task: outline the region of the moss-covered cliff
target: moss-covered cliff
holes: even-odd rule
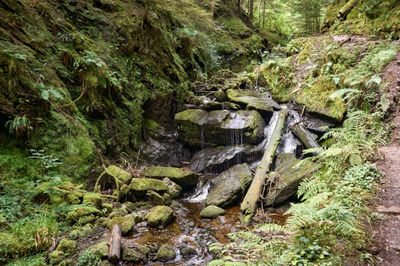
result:
[[[160,121],[168,121],[176,110],[193,80],[205,78],[221,67],[229,67],[240,72],[254,59],[260,58],[261,51],[265,49],[266,41],[234,15],[228,5],[231,1],[219,5],[215,14],[216,20],[211,19],[206,1],[202,7],[192,0],[166,1],[91,0],[43,1],[20,0],[16,1],[7,0],[0,2],[0,123],[2,134],[23,140],[26,147],[43,150],[63,160],[62,172],[70,177],[77,179],[84,178],[94,166],[100,165],[100,155],[106,158],[132,157],[142,138],[142,127],[144,112]]]

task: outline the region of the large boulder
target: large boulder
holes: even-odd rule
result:
[[[232,167],[218,176],[213,179],[210,186],[209,193],[206,198],[206,205],[214,205],[224,207],[228,206],[235,202],[237,199],[243,195],[250,184],[252,180],[252,174],[250,169],[247,164],[240,164]]]
[[[145,195],[147,191],[152,190],[156,192],[161,193],[167,192],[168,188],[167,187],[161,180],[149,178],[133,178],[129,186],[129,190],[133,192],[134,195],[143,196]]]
[[[257,143],[263,138],[263,129],[265,125],[264,121],[260,114],[256,111],[245,111],[243,110],[232,112],[225,110],[218,110],[209,112],[197,109],[189,109],[175,115],[175,120],[178,126],[179,137],[182,142],[188,145],[196,147],[224,145],[241,144],[238,142],[253,143]]]
[[[197,183],[198,179],[198,174],[194,172],[190,171],[185,171],[179,168],[169,167],[155,166],[152,166],[145,168],[141,174],[145,177],[151,178],[160,179],[168,178],[182,187],[194,185]]]
[[[263,114],[271,116],[274,110],[278,110],[282,108],[274,101],[269,93],[265,92],[261,92],[257,90],[249,90],[229,89],[227,92],[227,96],[230,101],[245,105],[247,109],[252,110],[256,110]]]
[[[161,206],[156,206],[152,208],[150,212],[145,216],[145,219],[149,225],[154,227],[159,226],[164,226],[169,224],[173,219],[174,218],[173,211],[170,207],[166,206],[162,206],[160,205]]]
[[[296,194],[298,186],[302,180],[304,178],[309,176],[319,169],[320,165],[312,162],[308,162],[299,166],[300,159],[296,159],[295,154],[283,154],[285,153],[277,155],[276,165],[276,169],[268,175],[268,180],[272,185],[269,189],[265,198],[264,202],[264,206],[271,206],[276,205],[282,203],[292,196]]]
[[[210,172],[220,172],[229,168],[229,167],[242,161],[249,163],[256,160],[262,155],[257,147],[249,145],[235,145],[237,146],[232,146],[212,148],[207,148],[196,153],[192,158],[190,166],[191,170],[197,172],[201,172],[205,171]]]

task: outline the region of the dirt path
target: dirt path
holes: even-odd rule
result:
[[[380,149],[384,159],[377,164],[378,167],[384,175],[383,180],[383,185],[377,190],[377,200],[375,205],[376,211],[382,214],[385,218],[378,223],[373,229],[373,253],[376,253],[376,262],[386,266],[400,266],[400,106],[397,104],[392,110],[395,116],[393,122],[395,129],[392,134],[391,144]],[[389,83],[388,88],[393,102],[398,102],[400,98],[400,53],[397,54],[397,59],[386,68],[383,80]]]

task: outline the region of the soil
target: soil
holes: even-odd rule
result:
[[[400,173],[400,106],[398,106],[400,86],[400,51],[397,56],[397,60],[394,60],[385,70],[383,80],[389,84],[388,89],[391,97],[393,109],[392,109],[394,117],[392,123],[395,127],[391,137],[391,143],[387,146],[380,148],[380,152],[383,156],[383,159],[377,163],[377,167],[383,174],[382,184],[377,191],[377,198],[375,204],[375,210],[384,217],[373,228],[373,233],[374,237],[372,241],[371,253],[374,253],[376,262],[380,265],[387,265],[389,266],[400,265]]]

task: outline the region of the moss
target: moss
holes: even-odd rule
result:
[[[127,216],[123,217],[115,217],[110,220],[107,225],[107,226],[111,230],[113,226],[117,224],[121,226],[123,236],[124,235],[125,235],[130,231],[131,231],[133,227],[135,224],[135,220],[130,216]]]
[[[204,218],[215,218],[219,216],[224,214],[225,213],[224,209],[221,208],[213,205],[210,205],[205,208],[200,212],[200,216]]]
[[[105,258],[109,255],[108,254],[109,249],[107,241],[102,241],[92,246],[85,250],[88,252],[94,255],[98,258],[100,259]]]
[[[71,240],[64,238],[59,243],[56,250],[58,250],[63,251],[66,256],[70,255],[74,253],[77,247],[77,242],[73,240]]]
[[[303,88],[301,92],[296,96],[296,100],[298,103],[306,105],[309,111],[318,113],[334,119],[338,121],[342,121],[344,117],[347,107],[342,99],[338,98],[332,99],[330,97],[331,94],[336,91],[336,86],[330,81],[325,80],[322,76],[316,80],[312,86]]]
[[[170,207],[166,206],[156,206],[151,209],[151,210],[145,217],[145,218],[147,222],[150,226],[164,226],[169,224],[173,219],[174,218],[173,211]]]
[[[91,216],[89,217],[101,216],[102,213],[97,208],[93,207],[85,206],[81,206],[83,207],[77,207],[72,211],[71,211],[68,213],[66,218],[68,222],[72,223],[73,222],[79,222],[82,224],[88,223],[86,222],[92,219],[91,218],[87,219],[84,218]]]
[[[161,246],[157,253],[157,259],[161,261],[170,261],[174,259],[176,255],[174,248],[168,245],[165,245]]]
[[[100,194],[92,193],[85,193],[83,199],[83,203],[90,204],[97,208],[100,208],[102,203],[102,199]]]
[[[65,256],[64,252],[60,250],[55,250],[49,254],[49,259],[50,265],[58,265],[63,259],[64,261]]]
[[[115,177],[123,183],[127,184],[131,181],[132,177],[132,175],[126,171],[114,165],[112,165],[107,168],[107,173]]]
[[[149,190],[153,190],[157,192],[165,192],[167,191],[167,187],[162,181],[157,179],[143,178],[133,178],[131,182],[129,187],[132,192],[139,194],[144,194]]]
[[[198,179],[198,174],[194,172],[190,171],[186,171],[179,168],[170,167],[152,166],[151,167],[147,167],[143,170],[142,175],[145,177],[160,179],[162,179],[166,177],[181,186],[189,186],[194,185],[197,183]]]

